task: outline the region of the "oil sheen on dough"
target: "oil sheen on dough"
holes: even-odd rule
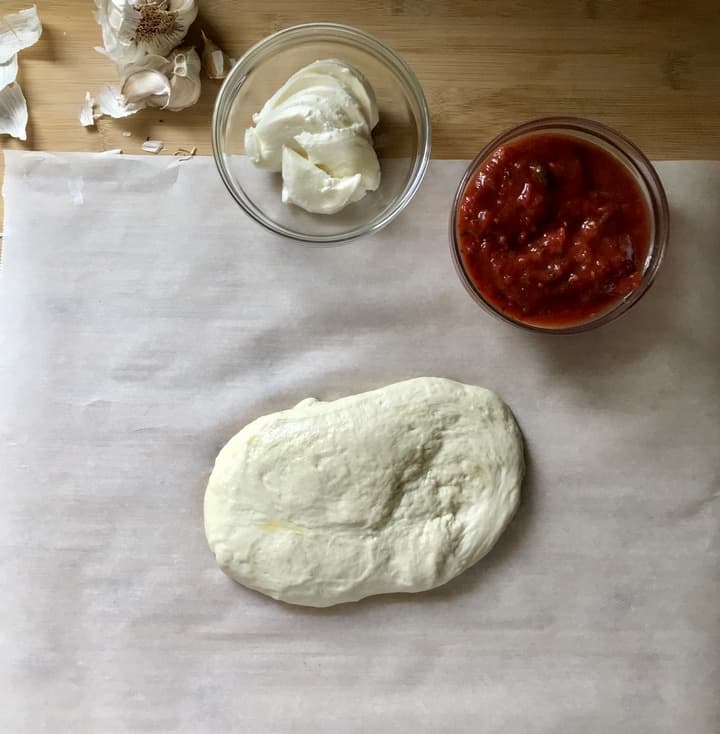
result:
[[[204,504],[206,537],[221,569],[239,583],[287,603],[323,607],[390,592],[418,592],[444,584],[476,562],[490,550],[516,511],[524,468],[522,438],[510,410],[492,391],[439,378],[418,378],[329,402],[306,399],[292,409],[263,416],[244,427],[219,453],[207,487]]]

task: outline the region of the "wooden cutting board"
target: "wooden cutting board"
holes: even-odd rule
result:
[[[653,159],[720,158],[720,12],[713,0],[584,0],[491,0],[458,2],[430,0],[335,0],[264,0],[260,3],[234,0],[201,0],[201,13],[192,33],[197,39],[201,27],[236,59],[261,38],[282,28],[302,22],[331,21],[354,25],[380,37],[404,56],[419,77],[428,98],[433,124],[433,158],[471,158],[494,134],[529,118],[548,115],[582,115],[602,121],[627,134]],[[181,148],[197,148],[198,154],[210,154],[210,116],[220,81],[205,81],[198,105],[178,113],[147,109],[126,120],[99,119],[96,130],[82,128],[77,117],[85,92],[116,78],[114,65],[92,49],[102,41],[90,0],[56,0],[38,3],[44,32],[39,43],[21,53],[19,80],[28,99],[30,118],[26,143],[1,137],[0,146],[12,148],[70,151],[100,151],[120,147],[127,153],[139,153],[142,142],[149,138],[164,140],[166,156]],[[14,0],[0,4],[2,14],[28,6]]]

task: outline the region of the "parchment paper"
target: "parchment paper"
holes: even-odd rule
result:
[[[0,291],[0,690],[1,732],[300,732],[664,733],[715,734],[720,730],[720,430],[719,375],[720,163],[663,163],[658,166],[672,203],[673,232],[667,260],[650,293],[619,322],[580,337],[527,334],[486,316],[465,293],[453,271],[447,245],[448,208],[464,162],[435,162],[418,196],[399,220],[378,236],[335,249],[312,249],[274,238],[246,218],[222,188],[211,160],[7,153],[5,236]],[[414,597],[389,596],[319,612],[280,604],[234,584],[220,572],[205,544],[201,496],[217,450],[247,420],[313,395],[326,400],[417,375],[445,376],[494,388],[512,405],[526,438],[530,469],[519,514],[492,554],[445,588]]]

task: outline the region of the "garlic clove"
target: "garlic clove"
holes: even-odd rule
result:
[[[204,42],[202,56],[202,66],[209,79],[224,79],[235,61],[229,57],[206,35],[204,31],[200,31]]]
[[[84,102],[79,114],[79,119],[82,125],[86,127],[95,126],[95,117],[93,113],[93,108],[95,104],[95,100],[92,94],[86,90]]]
[[[26,100],[19,85],[14,81],[0,90],[0,135],[6,134],[21,140],[26,140],[26,129],[28,118],[28,113]]]
[[[173,77],[170,82],[171,90],[168,102],[166,108],[171,111],[179,111],[195,104],[198,100],[200,96],[201,88],[200,80],[186,77]]]
[[[200,57],[193,48],[188,47],[175,50],[169,59],[173,65],[173,69],[170,79],[170,93],[166,108],[172,111],[177,111],[195,104],[199,98],[201,91],[200,71],[201,67]]]
[[[126,64],[121,65],[119,69],[122,82],[137,71],[153,70],[168,75],[172,71],[173,65],[169,59],[163,56],[156,54],[149,54],[136,61]]]
[[[7,15],[0,20],[0,63],[8,60],[19,51],[36,43],[42,33],[42,27],[35,4],[29,8]]]
[[[9,59],[4,62],[0,63],[0,90],[16,80],[18,68],[17,55],[13,54]]]
[[[139,61],[125,65],[120,69],[121,75],[120,89],[127,102],[144,106],[161,107],[166,106],[170,92],[169,75],[173,64],[163,56],[151,54],[144,57]]]
[[[106,84],[96,93],[96,104],[100,115],[96,116],[107,115],[114,118],[122,118],[134,114],[146,105],[135,102],[128,102],[117,85],[112,85]]]
[[[172,65],[172,74],[176,76],[192,78],[199,78],[201,66],[201,60],[194,48],[190,47],[176,49],[171,55],[169,59]]]
[[[101,113],[117,118],[127,116],[147,107],[161,107],[174,111],[183,109],[196,103],[200,95],[201,88],[200,75],[201,62],[197,52],[190,47],[175,50],[168,59],[151,53],[138,61],[123,66],[121,70],[121,85],[117,87],[105,86],[97,96],[97,105]]]
[[[134,73],[127,78],[121,88],[121,92],[128,103],[154,107],[164,107],[167,103],[171,89],[169,79],[162,72],[151,70],[142,70]]]

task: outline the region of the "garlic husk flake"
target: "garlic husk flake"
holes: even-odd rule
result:
[[[9,14],[0,19],[0,62],[5,62],[21,50],[30,46],[37,42],[42,33],[42,26],[38,15],[36,6],[32,5],[31,7],[18,12]]]
[[[95,117],[93,111],[95,100],[92,94],[86,90],[85,95],[84,102],[80,110],[79,117],[81,124],[85,127],[90,127],[95,125]]]
[[[23,141],[26,140],[26,129],[28,118],[28,113],[26,100],[19,85],[14,81],[0,90],[0,135],[6,134]]]
[[[119,65],[140,61],[144,56],[151,55],[165,56],[184,39],[190,26],[197,16],[198,0],[95,0],[96,8],[96,19],[102,30],[104,47],[102,51]]]
[[[164,145],[161,140],[147,140],[141,145],[141,149],[146,152],[157,154],[163,149]]]

